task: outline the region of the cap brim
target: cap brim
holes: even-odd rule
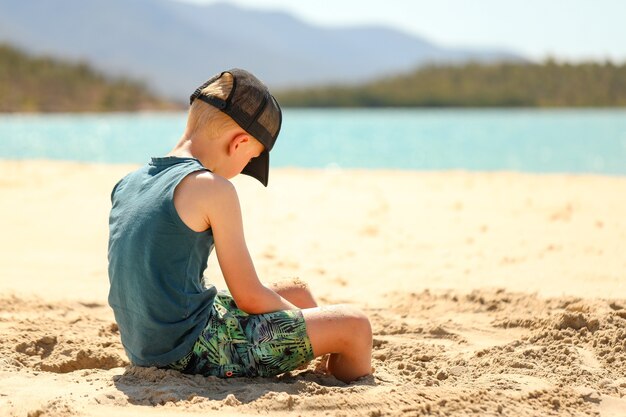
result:
[[[252,159],[244,168],[241,173],[247,175],[251,176],[255,178],[261,182],[267,188],[269,173],[269,151],[265,150],[257,157]]]

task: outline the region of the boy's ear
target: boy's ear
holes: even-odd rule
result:
[[[233,136],[229,142],[229,148],[228,146],[229,155],[231,155],[235,153],[240,147],[241,146],[249,142],[250,138],[248,134],[241,132],[239,132],[234,135]]]

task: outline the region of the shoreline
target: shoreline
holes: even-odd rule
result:
[[[581,177],[619,179],[626,179],[626,174],[603,173],[593,172],[549,171],[540,172],[536,171],[524,171],[508,169],[504,170],[493,169],[489,170],[477,170],[460,168],[450,169],[419,169],[397,168],[365,168],[343,167],[336,164],[323,167],[279,166],[270,168],[270,175],[274,172],[283,175],[290,172],[315,173],[343,172],[348,173],[368,173],[388,175],[415,175],[481,175],[490,176],[494,175],[515,176],[522,176],[570,177],[577,178]],[[135,169],[144,164],[133,162],[109,162],[43,158],[6,158],[0,157],[0,164],[17,165],[22,164],[41,163],[55,165],[69,165],[102,167]],[[242,175],[230,180],[236,183]],[[146,164],[154,155],[146,156]]]

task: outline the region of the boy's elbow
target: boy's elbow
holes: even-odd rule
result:
[[[246,313],[251,315],[260,314],[264,313],[263,308],[257,297],[251,296],[244,297],[240,297],[234,300],[238,309],[239,309]]]
[[[262,285],[254,289],[245,291],[243,294],[232,294],[235,302],[238,308],[246,313],[252,315],[266,313],[280,309],[272,302],[272,297],[273,293]]]
[[[231,291],[231,294],[237,306],[237,308],[249,314],[260,314],[261,304],[258,295],[258,291],[247,289],[249,290],[243,291]]]

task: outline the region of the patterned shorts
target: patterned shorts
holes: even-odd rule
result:
[[[206,376],[229,377],[241,376],[252,377],[260,376],[265,377],[274,376],[297,368],[313,359],[313,350],[306,331],[305,321],[300,310],[282,311],[257,315],[250,315],[238,309],[232,297],[227,292],[219,292],[215,299],[212,315],[190,352],[181,359],[167,366],[167,368],[190,374],[200,374]]]

